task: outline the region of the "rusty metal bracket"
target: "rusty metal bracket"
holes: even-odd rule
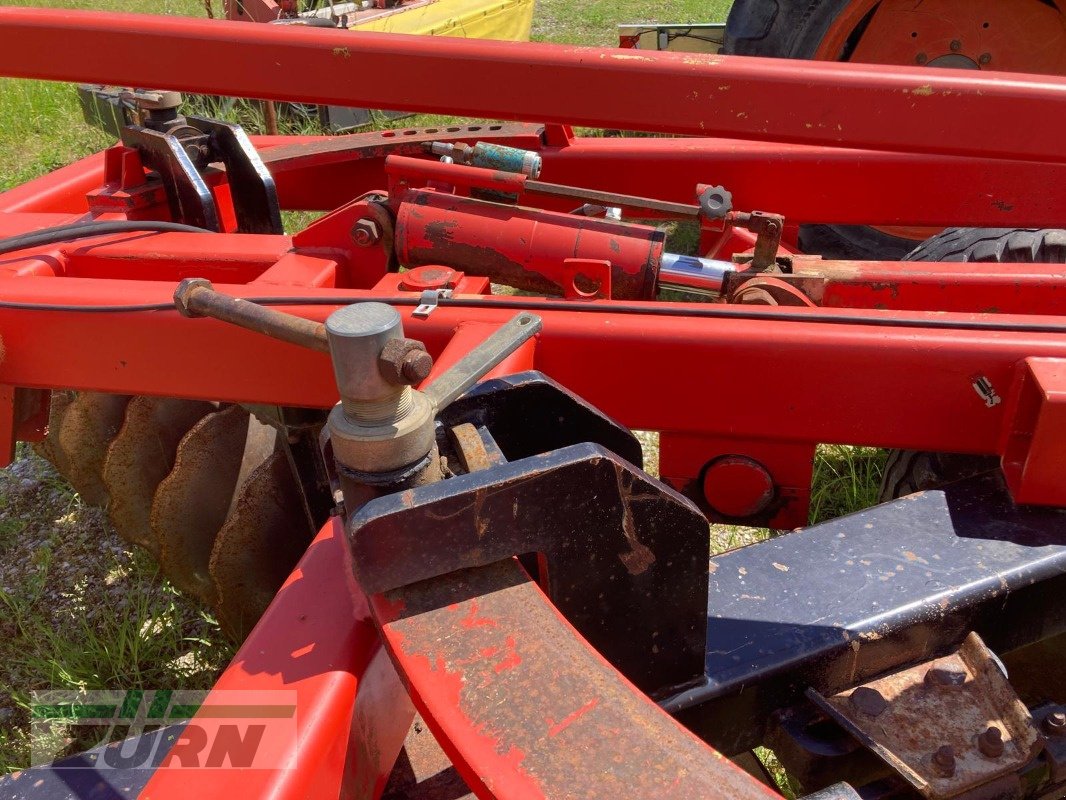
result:
[[[998,660],[976,634],[970,634],[957,652],[885,676],[827,698],[811,688],[806,696],[930,800],[944,800],[1023,768],[1043,747],[1044,740],[1028,711],[1010,685]]]

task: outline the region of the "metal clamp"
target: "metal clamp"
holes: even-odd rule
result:
[[[439,299],[450,299],[453,295],[453,290],[449,289],[427,289],[422,292],[419,305],[412,311],[412,316],[417,318],[424,319],[428,318],[438,305]]]

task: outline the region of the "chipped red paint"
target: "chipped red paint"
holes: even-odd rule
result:
[[[469,786],[482,798],[608,798],[618,796],[676,798],[708,797],[763,798],[776,796],[712,750],[667,716],[604,661],[557,613],[542,593],[513,560],[426,581],[371,599],[385,642],[422,715]],[[464,624],[472,616],[495,623],[470,627]]]
[[[564,717],[560,722],[556,723],[550,718],[546,719],[548,726],[548,735],[553,737],[561,733],[580,717],[584,714],[593,709],[599,702],[599,698],[593,698],[582,706]]]

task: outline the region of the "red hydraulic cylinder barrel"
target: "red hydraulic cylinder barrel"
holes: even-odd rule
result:
[[[615,299],[638,299],[654,297],[659,267],[662,259],[665,233],[651,227],[489,202],[432,191],[412,191],[406,194],[396,214],[395,243],[397,257],[402,266],[443,265],[517,288],[549,294],[566,293],[566,259],[610,262],[611,296]]]

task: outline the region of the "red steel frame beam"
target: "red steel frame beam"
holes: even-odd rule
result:
[[[583,303],[579,309],[561,300],[538,312],[545,321],[534,365],[632,428],[811,443],[827,442],[996,454],[1004,405],[988,406],[972,384],[983,376],[1002,398],[1008,391],[1017,364],[1031,356],[1066,358],[1066,329],[1056,317],[804,309],[706,308],[704,317],[686,316],[693,308],[685,304],[640,304],[653,314],[612,313],[622,304],[607,302]],[[6,357],[0,368],[0,382],[23,387],[67,387],[104,391],[326,407],[337,401],[328,357],[206,319],[188,320],[174,312],[90,313],[0,307],[0,330],[5,331]],[[81,306],[169,302],[173,284],[89,279],[20,278],[5,283],[4,303],[69,303]],[[439,307],[426,321],[410,317],[417,294],[400,307],[408,335],[425,341],[431,352],[440,353],[456,327],[465,322],[503,323],[528,301],[520,298],[476,298],[488,308]],[[330,298],[338,304],[365,299],[390,299],[390,295],[361,290],[299,289],[300,296]],[[260,285],[219,285],[218,289],[242,297],[290,296],[293,289]],[[981,324],[1052,325],[1052,332],[966,329]],[[335,306],[294,305],[284,310],[322,321]],[[741,398],[788,398],[775,412]],[[847,324],[848,318],[875,317],[885,325]],[[829,314],[840,322],[814,325],[811,319]],[[963,326],[955,330],[922,327],[922,322]],[[664,396],[689,400],[663,403]],[[691,364],[715,365],[693,370]]]
[[[729,136],[800,143],[1047,161],[1066,160],[1058,132],[1066,127],[1066,79],[945,70],[653,52],[366,33],[338,37],[338,31],[141,15],[105,14],[59,10],[0,8],[0,75],[117,84],[130,80],[134,64],[139,85],[227,95],[651,131],[706,136]],[[1018,119],[1041,119],[1041,125],[1017,125]]]
[[[1058,227],[1066,216],[1066,164],[969,158],[704,138],[622,138],[576,137],[564,146],[545,146],[537,126],[463,126],[461,134],[440,127],[399,134],[364,133],[341,137],[294,136],[279,146],[273,137],[253,137],[277,183],[282,206],[287,209],[328,210],[348,202],[360,187],[386,188],[383,160],[384,153],[419,154],[422,142],[436,140],[491,141],[539,151],[544,161],[543,177],[552,182],[678,202],[693,202],[696,182],[723,184],[733,193],[735,208],[771,210],[792,222],[1007,227],[1017,225]],[[98,153],[0,194],[0,212],[85,213],[87,192],[103,184],[103,158]],[[558,199],[527,196],[521,202],[567,211],[573,205]]]

